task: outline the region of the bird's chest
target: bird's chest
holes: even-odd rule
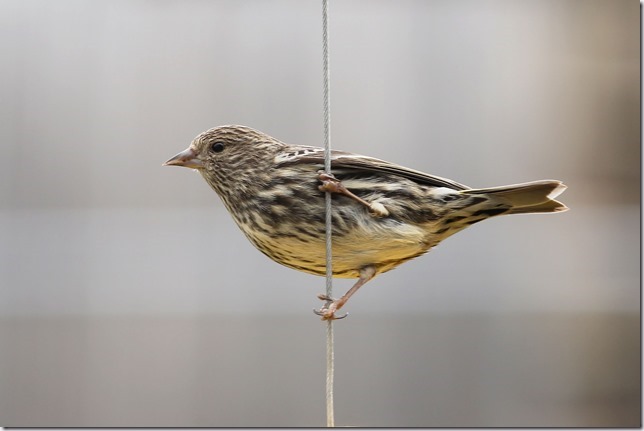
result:
[[[318,189],[319,183],[314,172],[291,174],[287,171],[281,171],[260,187],[246,188],[244,193],[234,189],[228,196],[223,195],[222,199],[238,225],[255,247],[275,261],[289,267],[313,274],[324,275],[326,270],[325,211],[325,194]],[[334,194],[332,198],[333,254],[333,268],[335,276],[349,278],[358,277],[360,268],[369,265],[376,265],[379,273],[386,271],[409,259],[424,253],[433,245],[428,242],[426,226],[411,222],[408,217],[395,216],[409,211],[397,208],[391,200],[386,205],[391,209],[394,216],[381,218],[371,215],[366,207],[348,197]],[[363,191],[365,184],[347,180],[347,185],[365,198],[378,198],[368,194],[373,188]]]
[[[366,209],[352,202],[338,202],[332,207],[333,233],[332,239],[333,271],[336,277],[354,278],[359,276],[359,270],[368,265],[375,265],[379,272],[384,272],[409,259],[424,253],[429,247],[426,240],[426,231],[422,227],[386,218],[381,219],[369,214]],[[318,275],[324,275],[326,270],[326,251],[324,205],[298,200],[286,206],[265,207],[263,211],[253,212],[245,212],[245,217],[235,217],[236,222],[251,242],[262,252],[277,262],[298,270]]]

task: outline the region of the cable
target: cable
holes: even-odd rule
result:
[[[322,0],[323,71],[323,116],[325,173],[331,174],[330,117],[330,82],[329,57],[328,12],[328,0]],[[333,398],[334,390],[333,386],[334,380],[334,346],[333,319],[328,319],[327,323],[326,338],[326,407],[327,427],[334,427],[334,405]],[[333,276],[332,261],[332,205],[331,192],[325,193],[326,219],[326,298],[332,298],[332,280]]]

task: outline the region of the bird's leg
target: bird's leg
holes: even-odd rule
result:
[[[323,183],[319,187],[320,191],[341,194],[353,199],[367,207],[372,214],[378,217],[385,217],[389,215],[389,213],[385,206],[377,202],[368,202],[354,194],[345,187],[340,180],[339,180],[334,176],[323,171],[318,171],[318,179]]]
[[[334,313],[340,309],[358,289],[370,280],[376,275],[376,266],[370,265],[362,268],[359,272],[360,276],[358,280],[347,292],[347,293],[340,298],[335,300],[325,295],[318,295],[318,298],[328,302],[319,310],[314,310],[314,313],[322,317],[322,320],[334,320],[341,319],[347,316],[346,314],[337,318]]]

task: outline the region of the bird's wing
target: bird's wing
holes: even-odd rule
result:
[[[464,185],[448,179],[431,175],[382,160],[378,159],[337,150],[332,150],[331,155],[331,164],[332,168],[343,168],[366,172],[394,174],[411,180],[421,184],[437,187],[445,187],[457,190],[466,190],[471,188]],[[286,151],[281,153],[274,159],[277,167],[296,164],[317,164],[324,165],[324,152],[323,148],[302,146],[292,146]]]

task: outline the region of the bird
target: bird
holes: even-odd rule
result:
[[[324,320],[336,320],[347,315],[335,315],[359,288],[376,276],[424,254],[450,236],[478,222],[501,215],[535,213],[553,213],[567,211],[567,206],[554,199],[567,188],[560,180],[543,180],[490,188],[471,188],[457,182],[372,157],[336,150],[330,152],[331,172],[324,171],[325,150],[319,147],[287,144],[250,127],[238,125],[225,125],[212,128],[196,136],[189,147],[165,162],[163,166],[178,166],[197,170],[219,197],[238,226],[252,244],[261,252],[277,263],[307,273],[322,276],[326,275],[325,194],[332,193],[332,275],[337,278],[357,278],[355,284],[339,299],[318,295],[325,303],[316,313]]]

